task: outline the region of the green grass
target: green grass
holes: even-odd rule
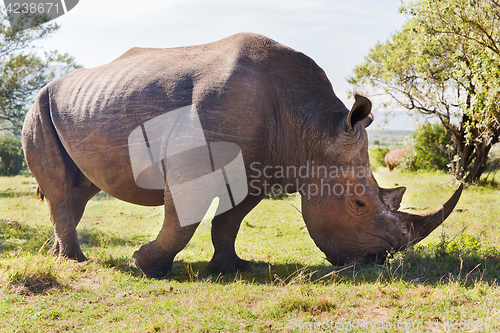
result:
[[[90,201],[78,229],[83,250],[89,260],[83,264],[65,260],[60,262],[45,253],[53,241],[46,203],[41,206],[35,196],[34,179],[25,177],[0,178],[0,235],[0,332],[213,332],[217,331],[280,332],[334,331],[336,322],[338,331],[362,332],[447,331],[468,331],[495,332],[500,329],[500,290],[497,280],[500,276],[499,194],[497,189],[473,186],[466,189],[455,211],[444,224],[418,245],[392,256],[385,265],[364,267],[331,267],[307,233],[300,212],[300,198],[293,196],[280,200],[265,200],[244,219],[236,244],[239,255],[256,263],[254,271],[220,276],[206,274],[205,269],[213,252],[210,236],[210,223],[203,222],[186,248],[177,256],[172,273],[166,280],[145,279],[129,259],[136,249],[156,236],[162,224],[163,207],[139,207],[100,194]],[[446,201],[456,187],[447,174],[391,172],[381,167],[375,176],[383,187],[408,186],[402,206],[406,211],[417,213],[434,209]]]

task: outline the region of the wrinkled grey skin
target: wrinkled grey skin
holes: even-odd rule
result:
[[[133,256],[136,265],[148,276],[161,277],[168,273],[176,254],[186,246],[198,224],[180,227],[169,191],[141,189],[134,182],[126,139],[133,129],[148,120],[172,110],[192,104],[196,106],[207,141],[235,142],[241,149],[248,177],[256,175],[250,164],[258,161],[260,166],[301,166],[312,160],[317,165],[366,168],[366,176],[311,177],[263,179],[286,187],[287,192],[299,191],[298,187],[313,184],[358,184],[366,190],[360,195],[302,195],[302,213],[310,235],[332,264],[382,262],[388,250],[401,249],[424,238],[448,216],[458,200],[462,188],[442,207],[426,215],[412,215],[397,211],[405,188],[381,189],[369,170],[367,134],[364,127],[371,122],[371,102],[362,96],[356,96],[356,101],[350,112],[336,96],[323,70],[309,57],[263,36],[252,34],[238,34],[210,44],[172,49],[132,49],[111,63],[96,68],[76,71],[49,84],[41,90],[25,121],[22,140],[27,162],[48,204],[55,235],[52,253],[80,261],[85,260],[78,241],[76,229],[89,199],[102,190],[119,199],[141,205],[165,205],[165,217],[163,227],[155,240],[141,247]],[[234,245],[241,221],[263,198],[262,186],[254,183],[246,199],[233,209],[215,217],[212,222],[212,240],[216,251],[207,269],[213,272],[225,272],[249,269],[250,263],[237,257]]]
[[[389,151],[386,155],[385,154],[384,161],[385,163],[389,169],[391,171],[400,164],[404,157],[406,153],[406,149],[397,149]]]

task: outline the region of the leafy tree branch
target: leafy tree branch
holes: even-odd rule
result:
[[[13,31],[9,25],[5,11],[0,8],[0,129],[9,131],[19,135],[27,111],[38,91],[45,85],[56,77],[66,74],[79,67],[75,62],[74,58],[66,54],[61,54],[56,51],[42,52],[41,48],[36,46],[36,42],[48,37],[60,28],[55,24],[48,24],[21,31]]]

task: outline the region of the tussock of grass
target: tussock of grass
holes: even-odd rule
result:
[[[443,234],[439,242],[433,242],[423,245],[417,245],[395,256],[394,259],[389,259],[389,263],[394,267],[400,268],[400,272],[393,271],[392,275],[399,275],[399,278],[409,281],[435,283],[439,282],[443,280],[460,281],[466,284],[483,281],[488,283],[497,284],[497,278],[500,277],[500,254],[499,249],[493,246],[486,240],[470,234],[465,233],[456,238],[452,239]]]
[[[304,293],[299,290],[292,290],[288,293],[283,293],[278,297],[272,299],[266,307],[264,307],[264,313],[275,318],[279,318],[287,314],[294,313],[306,313],[312,315],[319,315],[326,312],[334,311],[337,306],[338,300],[323,296],[318,296],[313,293],[311,294]]]
[[[112,268],[124,272],[136,275],[139,275],[140,273],[139,269],[136,268],[130,256],[120,256],[104,255],[96,258],[97,264],[103,267],[108,268]]]
[[[28,294],[36,294],[48,292],[54,289],[60,290],[68,287],[67,279],[60,275],[61,270],[55,258],[42,255],[39,253],[35,255],[31,254],[20,255],[13,259],[0,261],[0,279],[4,287],[4,291],[11,293]]]
[[[25,253],[27,251],[34,254],[38,252],[41,247],[45,244],[47,240],[53,237],[52,227],[49,224],[44,227],[34,227],[22,222],[11,223],[5,222],[0,222],[0,237],[2,240],[0,243],[0,251],[14,251],[21,247]]]

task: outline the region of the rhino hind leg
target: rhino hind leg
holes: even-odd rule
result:
[[[235,241],[242,221],[245,216],[262,200],[262,196],[256,196],[248,195],[241,203],[234,208],[222,214],[215,216],[212,222],[212,228],[211,232],[213,245],[215,250],[214,255],[209,264],[207,270],[212,273],[226,273],[250,270],[252,267],[251,262],[242,259],[236,254],[235,247]]]
[[[71,211],[73,218],[73,222],[76,229],[83,215],[87,202],[101,190],[92,183],[80,172],[76,176],[74,187],[72,188],[71,199]],[[65,247],[62,244],[56,232],[54,242],[51,248],[48,252],[50,254],[59,256],[72,258],[82,262],[86,259],[83,253],[79,256],[78,253],[71,253],[68,251],[64,251]]]
[[[43,175],[38,174],[37,182],[44,184],[41,187],[48,204],[50,218],[54,231],[55,241],[48,253],[64,258],[74,259],[78,261],[86,261],[86,258],[82,252],[77,236],[76,227],[80,221],[87,203],[100,189],[92,183],[73,165],[64,171],[66,182],[53,181],[58,178],[58,175]],[[39,179],[45,179],[49,181],[38,180]],[[66,163],[67,166],[71,163]]]
[[[86,259],[81,250],[77,235],[76,228],[83,214],[86,204],[100,189],[95,186],[89,180],[74,166],[55,174],[47,174],[39,172],[35,172],[34,174],[42,190],[48,205],[49,211],[49,216],[53,226],[55,239],[52,247],[49,251],[50,254],[57,255],[61,258],[68,258],[80,261],[85,261]]]
[[[60,141],[51,119],[48,92],[45,87],[38,95],[35,103],[27,114],[23,129],[22,142],[27,163],[37,181],[43,196],[46,200],[49,210],[49,215],[55,234],[55,241],[51,252],[62,257],[66,257],[82,261],[86,259],[81,250],[77,237],[76,226],[80,219],[87,201],[98,192],[98,188],[85,177],[67,153]]]

